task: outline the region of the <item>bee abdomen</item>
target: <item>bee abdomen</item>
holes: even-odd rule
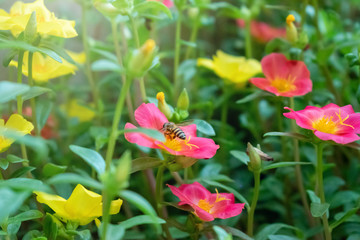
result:
[[[185,140],[186,138],[186,136],[184,132],[179,128],[177,128],[174,132],[175,136],[179,138],[180,139]]]

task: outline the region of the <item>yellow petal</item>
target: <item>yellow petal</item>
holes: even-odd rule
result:
[[[4,119],[0,119],[0,127],[3,127],[5,123]]]
[[[78,63],[81,64],[85,63],[86,59],[86,55],[85,52],[75,53],[77,52],[68,51],[68,50],[66,51],[73,60]]]
[[[76,37],[78,35],[75,29],[74,30],[75,22],[75,21],[64,20],[58,19],[52,19],[51,21],[45,22],[38,24],[38,32],[41,34],[46,34],[59,37],[68,38]]]
[[[95,222],[96,226],[99,228],[101,224],[101,221],[97,218],[96,217]]]
[[[98,217],[93,214],[95,208],[96,208],[101,205],[102,201],[102,196],[94,192],[90,191],[85,188],[80,184],[78,184],[72,193],[70,197],[66,202],[65,207],[65,209],[70,216],[74,219],[78,219],[81,223],[83,225],[82,223],[89,221],[90,218],[95,219],[93,218]]]
[[[92,110],[88,108],[78,104],[79,103],[75,100],[70,101],[66,107],[65,105],[65,110],[66,110],[69,117],[73,117],[78,118],[80,122],[82,122],[91,121],[95,116],[95,112]]]
[[[29,134],[34,128],[33,124],[22,117],[21,115],[17,114],[12,114],[6,123],[5,126],[7,128],[18,131],[21,135]]]
[[[198,59],[197,60],[197,66],[202,66],[212,70],[214,69],[214,64],[212,60],[204,58],[200,58]]]
[[[119,199],[115,200],[114,199],[111,203],[110,210],[110,214],[117,214],[119,212],[123,202],[123,200]]]
[[[55,195],[49,194],[42,192],[35,191],[34,193],[37,195],[37,198],[36,198],[38,202],[43,203],[47,205],[57,214],[62,218],[63,218],[67,219],[69,216],[64,208],[66,201],[65,199],[59,196]]]

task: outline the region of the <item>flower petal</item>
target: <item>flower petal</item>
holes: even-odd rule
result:
[[[155,104],[151,103],[146,104],[142,103],[135,111],[135,118],[138,123],[141,127],[148,128],[150,128],[160,130],[163,126],[164,123],[168,121],[164,114],[157,108]]]
[[[331,140],[339,144],[347,144],[355,141],[360,140],[360,138],[357,134],[353,133],[351,133],[339,135],[332,134],[320,132],[321,131],[314,131],[314,134],[319,138],[326,141],[327,140]]]
[[[240,214],[244,208],[245,203],[227,204],[229,205],[220,204],[223,202],[219,202],[213,207],[212,212],[213,210],[212,214],[215,218],[219,218],[224,219],[236,216]]]
[[[200,199],[207,199],[211,194],[208,190],[199,183],[195,182],[191,184],[183,184],[178,188],[174,186],[170,185],[167,185],[171,190],[173,194],[177,196],[183,204],[185,203],[191,205],[189,206],[197,205]]]
[[[306,129],[315,130],[313,127],[313,122],[323,117],[323,112],[320,108],[311,106],[307,106],[304,110],[296,111],[293,110],[287,107],[283,108],[289,110],[292,112],[284,113],[283,114],[284,116],[291,119],[295,119],[298,126],[299,126]]]
[[[38,202],[43,203],[47,205],[56,213],[60,216],[64,218],[70,217],[69,216],[64,207],[65,207],[66,200],[63,198],[59,196],[46,193],[37,191],[34,191],[34,192],[37,196],[36,198]]]
[[[188,143],[193,145],[195,145],[191,147],[187,147],[183,150],[178,152],[180,156],[181,155],[199,159],[208,159],[213,157],[216,153],[220,146],[215,144],[215,143],[212,139],[199,137],[191,137],[190,141]]]
[[[154,139],[150,138],[147,136],[143,134],[134,132],[133,133],[129,132],[130,133],[125,133],[125,139],[130,142],[133,143],[137,144],[141,146],[152,148],[160,148],[157,144],[156,146]],[[130,123],[126,123],[125,128],[126,129],[133,129],[137,128],[137,127]]]
[[[27,134],[31,133],[31,132],[34,128],[33,124],[22,117],[21,115],[17,114],[12,114],[6,123],[5,126],[7,128],[18,131],[19,132],[24,135]]]

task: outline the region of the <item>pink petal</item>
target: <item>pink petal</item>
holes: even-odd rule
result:
[[[135,118],[138,123],[141,127],[147,128],[151,128],[159,130],[162,128],[164,123],[168,121],[164,114],[157,108],[155,104],[151,103],[146,104],[142,103],[135,111]]]
[[[173,2],[170,0],[163,0],[163,2],[162,2],[166,7],[171,8],[173,6]]]
[[[155,141],[147,136],[143,134],[134,132],[135,133],[125,133],[125,139],[130,142],[133,143],[137,144],[141,146],[152,148],[159,148],[155,143]],[[126,123],[125,128],[126,129],[136,129],[137,127],[130,123]]]
[[[341,113],[351,114],[355,113],[354,112],[352,105],[345,105],[347,106],[340,107],[341,111]]]
[[[323,140],[331,140],[339,144],[346,144],[359,140],[360,138],[357,134],[353,133],[351,133],[339,135],[332,134],[320,132],[321,131],[314,131],[314,134],[319,138]]]
[[[211,139],[199,137],[191,137],[189,144],[192,144],[196,146],[190,147],[186,147],[186,149],[179,151],[179,155],[182,155],[194,158],[201,159],[207,159],[211,158],[215,155],[217,150],[220,146],[215,144],[215,142]]]
[[[360,113],[352,113],[354,114],[350,114],[348,119],[343,123],[350,125],[355,128],[353,129],[352,129],[354,133],[360,133]]]
[[[295,111],[287,107],[283,108],[289,110],[292,112],[284,113],[283,114],[284,116],[291,119],[295,119],[298,126],[299,126],[306,129],[315,130],[312,126],[313,122],[323,117],[323,114],[321,109],[320,108],[308,106],[308,107],[303,110],[297,111]]]
[[[186,137],[190,136],[194,136],[194,137],[198,136],[196,134],[197,128],[196,124],[193,124],[189,125],[180,127],[183,131],[185,133]]]
[[[257,87],[263,90],[270,91],[268,89],[271,85],[271,81],[269,79],[265,78],[252,78],[251,77],[250,82],[253,84]],[[271,91],[270,92],[274,93],[275,92]]]
[[[302,96],[312,91],[312,81],[308,78],[304,79],[297,79],[294,84],[295,84],[296,88],[296,90],[292,91],[290,97],[301,96]]]
[[[213,221],[215,219],[213,215],[209,213],[197,206],[194,206],[195,214],[196,215],[202,220],[205,221]]]
[[[219,218],[224,219],[236,216],[240,214],[244,208],[244,203],[231,204],[225,205],[221,204],[221,202],[218,202],[218,204],[216,204],[212,210],[215,211],[211,214],[216,218]]]
[[[175,187],[171,185],[167,185],[169,186],[173,194],[177,196],[181,200],[182,204],[186,203],[192,206],[193,205],[197,205],[200,199],[207,199],[210,195],[211,193],[204,187],[199,183],[195,182],[191,184],[183,184],[178,188]]]

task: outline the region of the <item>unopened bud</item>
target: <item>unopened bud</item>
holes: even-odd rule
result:
[[[188,110],[189,104],[189,97],[186,89],[184,88],[179,97],[177,103],[177,108],[180,110]]]
[[[111,2],[111,4],[118,10],[121,15],[128,15],[132,13],[134,6],[134,0],[116,0]]]
[[[165,96],[163,92],[158,92],[160,93],[157,93],[156,97],[158,101],[158,107],[161,112],[169,119],[171,118],[173,114],[170,108],[166,102],[165,100]]]
[[[289,14],[286,19],[286,37],[288,41],[292,43],[296,43],[298,39],[298,34],[297,29],[293,22],[295,21],[295,19],[294,15],[290,14]]]
[[[37,26],[36,13],[34,10],[31,15],[26,26],[24,33],[24,37],[25,41],[31,44],[33,43],[36,37],[37,31]]]
[[[113,6],[113,4],[106,2],[105,2],[102,0],[95,0],[93,4],[95,8],[105,16],[112,18],[116,17],[121,12],[118,9]]]
[[[135,77],[139,77],[143,76],[148,69],[149,69],[153,62],[155,54],[156,48],[156,44],[154,40],[150,39],[148,39],[141,48],[134,51],[129,63],[128,68],[129,72]]]
[[[247,145],[247,151],[246,151],[248,155],[250,160],[248,164],[248,166],[249,170],[253,172],[257,172],[261,170],[261,158],[256,149],[249,143]]]
[[[126,188],[128,185],[128,179],[130,174],[131,168],[131,153],[130,151],[126,151],[121,157],[119,160],[119,162],[116,168],[116,177],[115,177],[117,185],[120,188]]]
[[[199,14],[199,8],[193,7],[192,7],[188,9],[188,14],[189,18],[193,20],[196,19]]]

